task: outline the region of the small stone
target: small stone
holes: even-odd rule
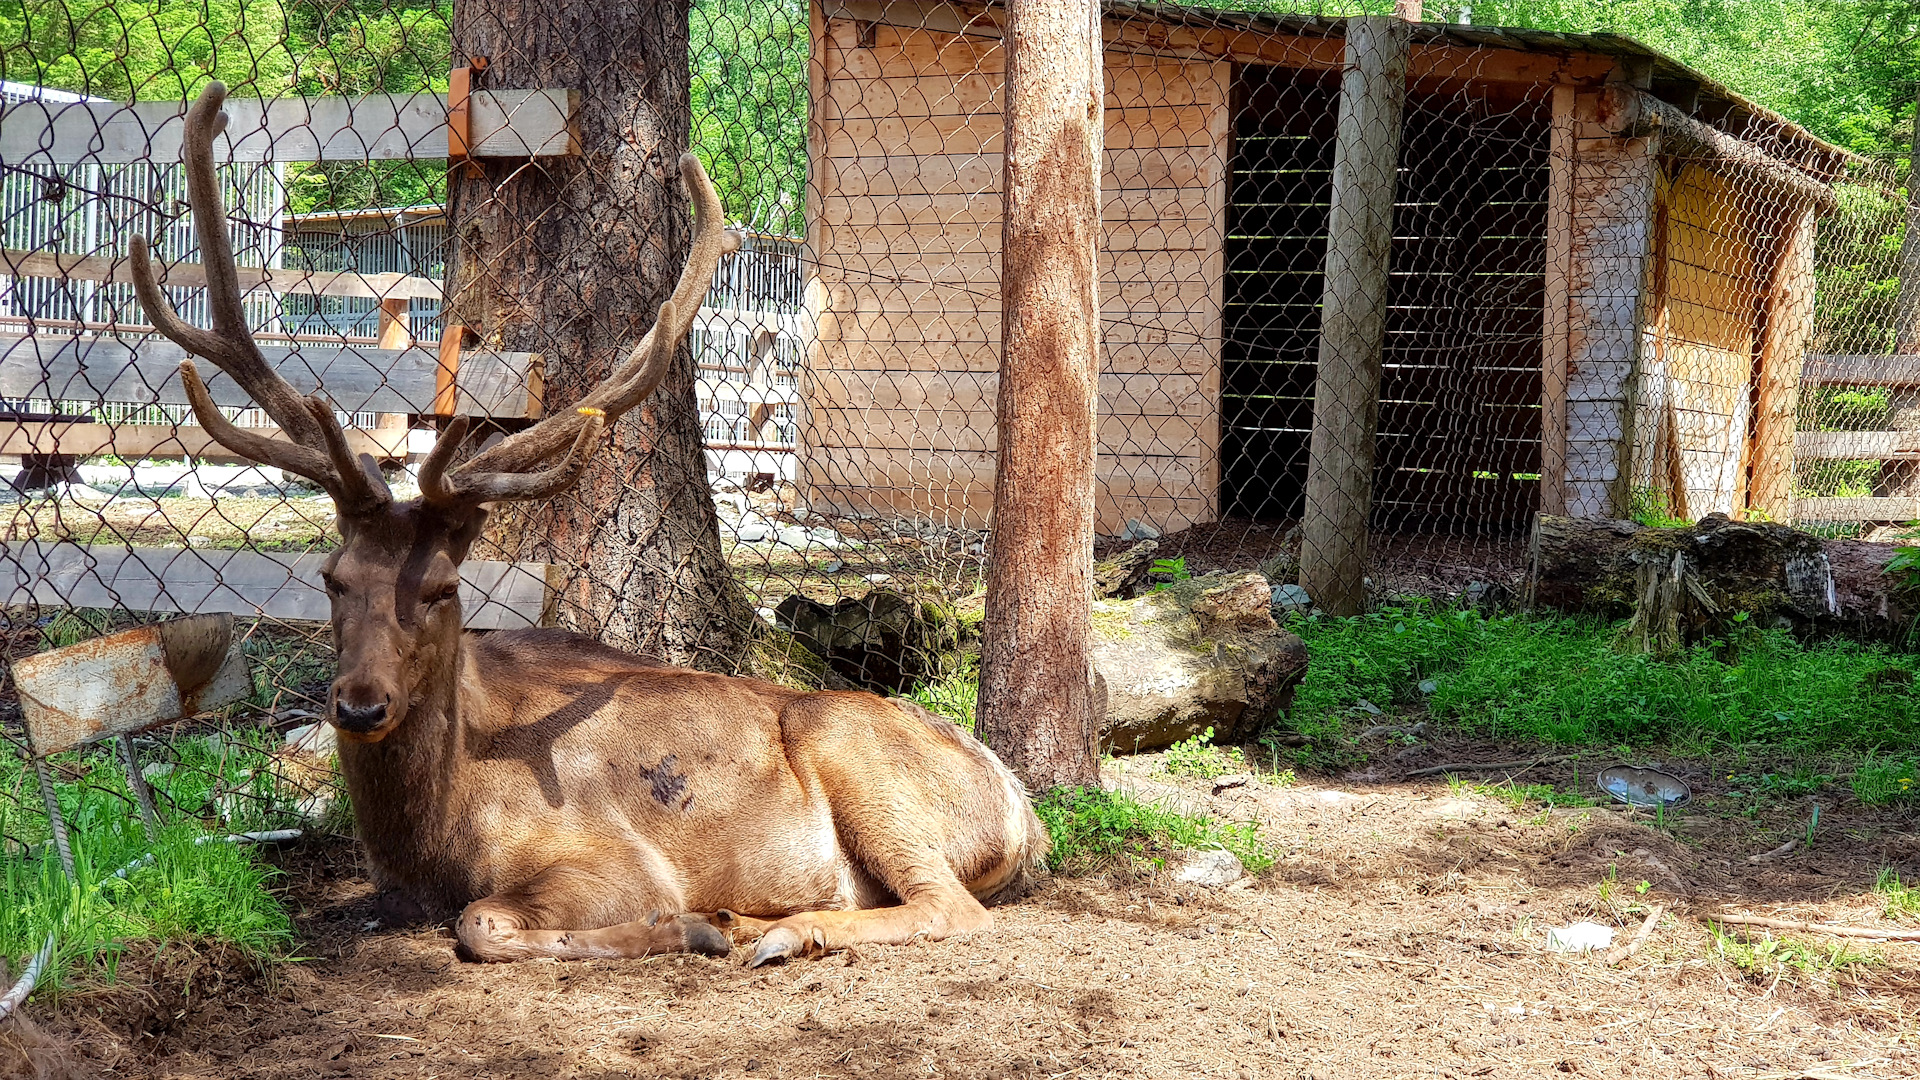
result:
[[[892,575],[884,573],[870,573],[863,576],[866,581],[873,584],[883,584],[892,580]]]
[[[1249,774],[1233,774],[1220,777],[1214,781],[1212,793],[1216,795],[1231,789],[1245,787],[1252,783],[1253,777]]]
[[[1241,879],[1245,874],[1244,868],[1239,859],[1230,852],[1220,849],[1189,852],[1175,871],[1175,879],[1179,882],[1217,888]]]
[[[1162,532],[1153,526],[1142,522],[1137,519],[1129,519],[1126,528],[1121,535],[1121,539],[1130,541],[1149,540],[1157,540],[1162,538]]]
[[[836,574],[842,571],[845,567],[844,561],[836,558],[826,561],[821,567],[822,572],[828,574]]]
[[[1273,586],[1271,594],[1271,605],[1274,609],[1284,612],[1306,612],[1312,608],[1312,599],[1305,588],[1297,584],[1284,584]]]

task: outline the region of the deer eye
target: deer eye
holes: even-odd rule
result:
[[[458,592],[458,583],[453,583],[428,590],[423,597],[423,602],[429,606],[442,604],[454,599]]]
[[[322,572],[321,578],[324,589],[329,596],[337,598],[344,595],[345,589],[342,583],[330,573]]]

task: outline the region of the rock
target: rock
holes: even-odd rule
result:
[[[1159,544],[1154,540],[1144,540],[1111,559],[1097,562],[1094,568],[1094,597],[1130,599],[1137,595],[1150,571]]]
[[[731,529],[735,537],[741,543],[752,543],[764,541],[777,535],[775,526],[764,518],[753,514],[747,514]],[[723,520],[722,529],[728,528]]]
[[[877,588],[863,597],[851,597],[829,606],[799,595],[788,596],[776,609],[775,626],[793,633],[802,645],[826,661],[830,669],[853,684],[870,689],[899,692],[928,677],[939,675],[960,643],[959,624],[949,607],[938,598]]]
[[[1231,789],[1246,787],[1252,784],[1254,778],[1250,773],[1223,775],[1213,781],[1212,794],[1217,795]]]
[[[1245,876],[1245,870],[1239,859],[1230,852],[1221,849],[1187,852],[1175,870],[1175,881],[1209,887],[1217,887],[1229,884]]]
[[[1134,541],[1143,540],[1159,540],[1163,535],[1160,530],[1149,524],[1143,523],[1137,519],[1129,519],[1127,525],[1120,538],[1124,540]]]
[[[1096,600],[1093,605],[1094,663],[1107,691],[1101,734],[1103,745],[1124,752],[1159,749],[1213,727],[1218,742],[1228,744],[1256,737],[1287,706],[1307,667],[1306,647],[1299,637],[1276,626],[1268,610],[1269,587],[1257,573],[1209,575],[1128,600]]]
[[[1271,614],[1271,587],[1262,575],[1252,571],[1230,577],[1222,584],[1206,589],[1191,603],[1191,610],[1198,621],[1202,635],[1211,636],[1224,631],[1257,631],[1274,629],[1277,625]]]
[[[1284,613],[1310,611],[1313,601],[1305,588],[1297,584],[1281,584],[1273,587],[1271,593],[1271,608]]]

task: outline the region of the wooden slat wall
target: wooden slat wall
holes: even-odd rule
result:
[[[808,414],[799,452],[803,486],[817,505],[843,512],[925,516],[978,528],[990,510],[999,340],[1000,167],[1004,55],[997,37],[820,18],[816,8],[810,240],[819,269],[808,295],[817,335],[804,389]],[[1112,535],[1136,519],[1166,530],[1217,517],[1219,363],[1228,65],[1115,52],[1108,55],[1102,302],[1104,352],[1101,394],[1098,531]]]
[[[1710,513],[1734,513],[1742,486],[1751,415],[1751,381],[1763,284],[1754,240],[1771,232],[1760,191],[1684,161],[1669,182],[1663,172],[1658,184],[1653,255],[1655,262],[1646,316],[1649,345],[1642,358],[1635,425],[1635,487],[1662,493],[1673,514],[1689,519]]]

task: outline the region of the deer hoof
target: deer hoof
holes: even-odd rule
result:
[[[712,957],[722,957],[730,953],[733,945],[728,935],[703,920],[687,920],[683,931],[686,951]]]
[[[804,947],[804,939],[792,927],[776,926],[765,933],[760,939],[757,947],[747,966],[751,968],[758,967],[776,960],[784,960],[800,953]]]

